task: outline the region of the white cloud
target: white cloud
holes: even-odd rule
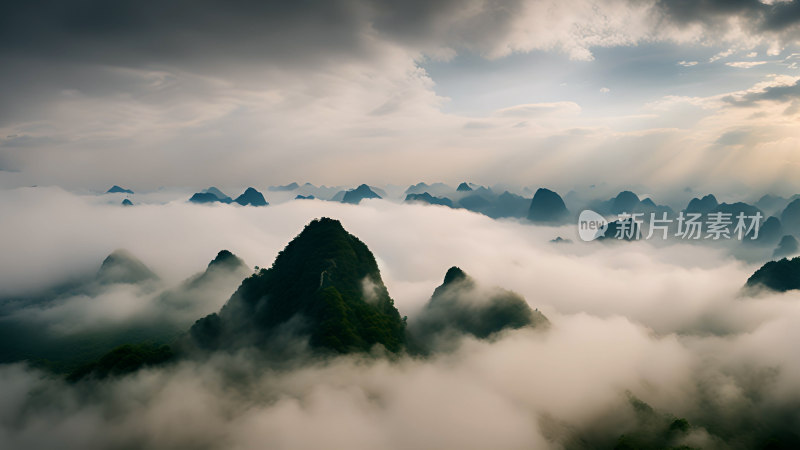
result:
[[[748,69],[765,64],[767,64],[767,61],[739,61],[735,62],[725,62],[726,65],[731,67]]]
[[[555,102],[551,103],[536,103],[516,105],[496,111],[496,115],[503,117],[533,117],[554,114],[566,114],[573,115],[581,112],[581,108],[577,103],[571,102]]]
[[[0,442],[8,448],[108,448],[137,443],[149,448],[204,447],[213,448],[342,448],[562,448],[577,432],[593,430],[611,441],[629,430],[635,416],[625,397],[626,389],[664,413],[687,417],[697,427],[727,417],[759,417],[758,423],[778,424],[784,407],[798,401],[800,366],[794,358],[800,317],[797,292],[752,299],[739,297],[739,288],[755,267],[729,260],[724,253],[700,246],[681,245],[659,248],[646,242],[621,245],[595,243],[554,246],[548,240],[557,235],[574,238],[574,227],[537,227],[446,208],[367,201],[357,206],[318,201],[298,201],[265,208],[190,205],[181,203],[124,208],[46,188],[3,191],[0,205],[17,219],[0,239],[0,254],[16,256],[3,259],[2,286],[23,281],[7,268],[18,265],[18,273],[45,274],[44,282],[77,265],[92,265],[107,247],[127,247],[163,274],[172,266],[177,279],[204,265],[208,253],[225,246],[254,264],[266,266],[309,219],[323,215],[338,218],[374,252],[388,288],[402,314],[415,315],[451,265],[458,265],[482,282],[514,289],[550,317],[553,327],[546,332],[519,330],[490,343],[466,340],[458,351],[428,360],[403,357],[393,361],[347,357],[286,371],[261,366],[255,354],[220,355],[203,362],[185,361],[171,367],[143,371],[134,376],[85,387],[70,385],[21,366],[0,366]],[[27,244],[50,235],[54,241],[69,239],[71,247]],[[705,447],[721,445],[699,428]],[[70,220],[40,221],[35,211]]]

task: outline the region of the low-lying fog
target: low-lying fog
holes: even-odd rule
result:
[[[187,361],[89,385],[65,383],[58,377],[20,363],[0,366],[0,448],[399,448],[547,448],[580,447],[580,438],[613,445],[616,437],[640,426],[630,396],[643,400],[660,413],[687,418],[693,427],[679,443],[706,448],[746,448],[759,439],[744,424],[760,423],[752,429],[800,429],[800,357],[795,347],[800,337],[800,293],[741,295],[741,288],[758,265],[743,263],[722,249],[686,244],[658,246],[650,242],[581,243],[574,227],[539,227],[513,220],[496,220],[463,210],[374,200],[352,205],[321,201],[293,201],[263,208],[189,204],[182,200],[123,208],[100,197],[41,187],[0,191],[3,226],[0,236],[0,295],[4,297],[24,296],[97,271],[104,257],[119,247],[129,250],[162,279],[151,289],[119,289],[70,297],[54,305],[14,311],[18,318],[67,332],[158,315],[157,295],[203,269],[219,250],[228,249],[251,266],[269,267],[276,255],[313,217],[333,217],[368,245],[378,261],[382,276],[401,315],[414,316],[454,264],[481,282],[516,291],[551,320],[551,329],[512,331],[491,342],[466,339],[457,351],[425,359],[405,357],[394,360],[347,356],[289,371],[264,368],[252,354],[219,355],[207,362]],[[219,308],[234,290],[213,293],[207,301],[198,302],[196,318]],[[573,243],[550,243],[557,236],[572,239]]]

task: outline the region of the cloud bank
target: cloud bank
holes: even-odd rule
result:
[[[317,448],[322,445],[357,448],[581,448],[581,441],[612,446],[621,434],[636,432],[641,426],[631,395],[653,406],[658,417],[686,417],[692,429],[672,438],[674,443],[714,448],[752,448],[778,432],[796,429],[800,369],[793,348],[800,311],[797,293],[742,296],[740,289],[755,267],[730,260],[722,250],[680,244],[659,249],[647,242],[624,244],[583,243],[555,245],[548,241],[558,235],[574,238],[574,227],[537,227],[513,221],[497,221],[462,210],[370,200],[356,206],[317,201],[295,201],[265,208],[193,205],[180,202],[124,208],[49,187],[3,191],[2,207],[17,219],[0,238],[0,252],[21,255],[1,270],[3,287],[23,292],[67,276],[77,267],[94,267],[110,248],[126,247],[166,280],[179,280],[199,271],[218,248],[228,248],[253,265],[269,265],[277,252],[313,217],[336,217],[375,253],[385,282],[401,313],[413,319],[451,265],[458,265],[482,283],[512,289],[550,318],[549,330],[514,330],[487,342],[466,338],[452,352],[425,359],[408,357],[386,360],[355,356],[278,368],[263,365],[248,350],[141,371],[130,377],[74,385],[20,364],[0,366],[0,441],[10,448],[154,448]],[[85,307],[103,321],[110,315],[135,317],[101,296]],[[43,221],[33,211],[66,220]]]
[[[715,92],[689,102],[672,102],[672,108],[652,110],[645,105],[670,103],[676,96],[642,96],[632,104],[619,102],[636,95],[604,84],[592,90],[600,99],[568,90],[554,99],[548,90],[522,96],[517,104],[507,104],[478,118],[460,111],[446,112],[449,99],[437,92],[437,81],[424,67],[429,61],[448,61],[460,55],[475,55],[490,63],[521,54],[559,54],[583,64],[605,50],[664,44],[678,46],[682,54],[705,48],[719,51],[719,63],[791,73],[791,55],[754,67],[755,61],[727,61],[755,50],[766,55],[786,54],[797,45],[797,2],[647,1],[552,1],[386,2],[382,1],[226,2],[123,2],[112,5],[88,0],[67,6],[49,1],[10,5],[1,19],[0,82],[8,87],[0,95],[0,186],[13,187],[37,184],[100,189],[120,182],[145,191],[163,186],[252,185],[309,181],[328,184],[393,183],[408,185],[423,180],[534,183],[569,189],[578,184],[644,185],[649,190],[694,188],[736,191],[764,187],[784,194],[796,189],[796,160],[788,150],[797,143],[796,129],[772,126],[769,138],[720,155],[712,143],[730,128],[751,128],[796,121],[796,94],[787,91],[753,114],[741,115],[703,100],[728,93]],[[669,65],[692,71],[701,68],[678,63],[697,60],[694,54],[681,56]],[[751,86],[771,73],[757,72],[748,79]],[[717,79],[736,77],[718,67]],[[619,172],[615,161],[626,161],[628,170]],[[600,65],[591,76],[605,76]],[[625,87],[625,73],[617,79]],[[591,103],[608,106],[599,111]]]

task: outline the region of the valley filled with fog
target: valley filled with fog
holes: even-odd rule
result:
[[[4,222],[0,243],[0,284],[3,327],[13,324],[31,335],[3,336],[3,340],[38,340],[55,348],[78,335],[112,336],[116,330],[169,345],[198,319],[221,309],[244,278],[272,264],[279,252],[314,219],[330,216],[370,248],[395,307],[412,326],[451,266],[458,266],[486,290],[496,286],[515,292],[550,322],[545,326],[510,328],[482,339],[468,334],[423,355],[404,351],[384,357],[380,349],[322,357],[303,340],[271,342],[292,349],[293,357],[283,364],[262,356],[263,349],[248,346],[144,367],[126,375],[68,381],[58,366],[35,360],[0,364],[0,442],[7,448],[610,448],[634,438],[658,448],[686,446],[701,448],[758,448],[771,442],[797,442],[800,363],[796,356],[800,302],[799,291],[745,290],[745,282],[763,264],[732,257],[727,248],[687,243],[579,241],[575,223],[548,227],[517,219],[495,219],[463,209],[368,199],[354,205],[318,200],[288,201],[260,208],[221,204],[201,205],[186,202],[185,196],[167,196],[129,208],[102,196],[71,193],[56,187],[0,190]],[[105,258],[117,249],[146,266],[152,275],[126,283],[107,283],[95,278]],[[207,275],[220,250],[228,250],[247,266]],[[191,282],[205,273],[203,288],[191,291]],[[159,323],[173,332],[147,333]],[[550,242],[560,236],[574,242]]]

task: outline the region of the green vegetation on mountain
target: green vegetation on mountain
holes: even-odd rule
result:
[[[800,289],[800,257],[796,257],[792,259],[784,259],[768,262],[756,271],[746,282],[746,287],[754,287],[761,286],[775,291],[784,292],[790,290]]]
[[[119,376],[131,373],[145,367],[163,364],[173,358],[174,354],[169,346],[146,343],[141,344],[126,344],[115,348],[98,359],[79,368],[68,375],[67,380],[76,381],[88,377],[102,379],[111,376]]]
[[[287,332],[308,337],[312,348],[343,353],[368,350],[378,343],[391,352],[401,351],[405,342],[405,322],[400,316],[383,283],[374,257],[365,244],[345,230],[339,221],[327,218],[313,221],[279,253],[271,268],[262,270],[245,280],[218,314],[213,314],[197,321],[190,331],[195,343],[205,348],[226,348],[242,345],[268,345],[270,339]]]
[[[532,309],[522,297],[514,292],[495,287],[485,288],[478,286],[476,282],[458,267],[451,267],[446,273],[443,284],[436,288],[432,296],[415,321],[411,324],[409,332],[415,350],[426,352],[438,344],[448,345],[448,342],[465,335],[471,335],[480,339],[487,339],[504,330],[548,325],[549,321],[541,312]]]

